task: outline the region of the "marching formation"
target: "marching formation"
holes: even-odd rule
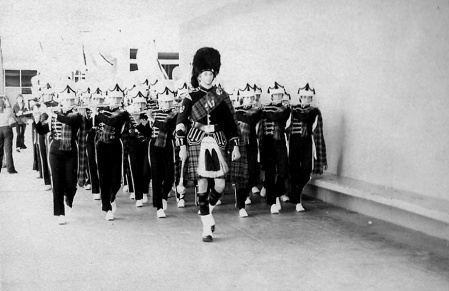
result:
[[[30,103],[34,152],[33,168],[39,172],[48,190],[53,190],[54,212],[59,224],[65,224],[66,211],[72,207],[78,185],[92,191],[93,200],[101,200],[101,207],[107,221],[113,220],[117,209],[116,196],[122,187],[136,203],[136,208],[148,203],[150,188],[152,203],[158,218],[166,218],[167,200],[171,192],[175,192],[178,208],[185,207],[186,186],[193,183],[195,191],[195,205],[199,206],[199,215],[203,225],[202,240],[210,243],[215,227],[213,209],[219,203],[227,182],[232,184],[240,217],[248,217],[245,205],[251,204],[251,194],[258,194],[265,197],[271,213],[276,214],[281,210],[281,201],[294,203],[298,212],[305,210],[302,201],[302,193],[312,174],[322,174],[327,167],[326,150],[323,133],[323,123],[320,109],[311,105],[316,91],[307,84],[298,89],[299,105],[289,105],[289,96],[284,87],[276,82],[266,90],[271,97],[271,103],[265,104],[260,103],[261,87],[248,84],[228,94],[224,88],[214,83],[221,66],[219,51],[209,47],[198,49],[194,57],[191,81],[179,80],[173,83],[168,80],[147,80],[126,87],[118,82],[110,90],[103,90],[98,86],[75,90],[70,84],[61,92],[57,92],[48,84]]]

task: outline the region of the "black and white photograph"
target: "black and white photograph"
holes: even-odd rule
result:
[[[449,178],[449,129],[449,1],[363,0],[223,0],[219,1],[197,0],[0,0],[0,290],[224,290],[438,290],[449,291]]]

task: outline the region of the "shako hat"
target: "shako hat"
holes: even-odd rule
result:
[[[156,94],[158,94],[158,101],[173,101],[175,99],[174,92],[167,87],[165,87],[163,91],[160,91]]]
[[[256,95],[259,94],[263,93],[262,92],[262,89],[261,88],[256,85],[258,84],[254,84],[253,88]]]
[[[267,92],[271,95],[276,94],[283,94],[285,93],[285,89],[284,86],[281,85],[276,82],[274,83],[274,87],[269,87]]]
[[[64,90],[59,93],[58,95],[59,99],[76,99],[76,92],[68,85],[67,85]]]
[[[314,96],[315,94],[315,89],[311,88],[309,85],[309,83],[307,83],[303,88],[299,88],[298,91],[299,96]]]
[[[239,93],[239,96],[242,98],[247,97],[251,97],[255,96],[255,93],[253,88],[247,83],[244,89],[238,89]]]

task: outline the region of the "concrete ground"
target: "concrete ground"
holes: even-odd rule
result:
[[[67,216],[67,225],[60,226],[53,216],[52,191],[44,191],[43,179],[36,179],[37,172],[32,171],[32,153],[28,126],[27,141],[28,149],[13,155],[19,174],[12,175],[3,170],[0,175],[0,290],[445,290],[449,290],[449,242],[403,228],[315,200],[305,200],[306,213],[296,213],[293,205],[284,203],[280,215],[271,215],[265,198],[253,197],[253,204],[246,207],[250,217],[240,218],[234,204],[233,195],[228,191],[223,199],[224,204],[213,210],[217,225],[213,243],[202,243],[201,238],[201,225],[191,191],[187,197],[187,208],[178,209],[174,198],[169,198],[167,218],[158,219],[154,208],[148,204],[138,209],[127,193],[119,192],[117,200],[118,209],[113,222],[106,222],[98,201],[93,201],[91,192],[79,188],[75,198],[73,211]]]

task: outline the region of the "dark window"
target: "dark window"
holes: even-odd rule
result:
[[[32,94],[32,92],[31,88],[22,88],[22,94]]]
[[[37,75],[37,71],[35,70],[22,70],[21,73],[21,79],[22,83],[21,86],[24,87],[32,87],[31,78]]]
[[[136,59],[137,57],[137,55],[138,49],[130,49],[130,59]]]
[[[20,87],[20,71],[18,70],[5,70],[5,87]]]
[[[134,71],[138,70],[138,65],[134,63],[131,63],[130,66],[130,71]]]
[[[158,52],[158,59],[161,60],[179,60],[179,53],[167,52]]]

